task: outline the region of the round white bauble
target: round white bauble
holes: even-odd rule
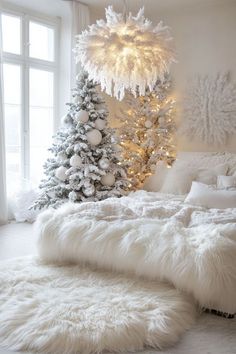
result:
[[[71,191],[68,196],[70,201],[75,202],[77,199],[77,193],[75,191]]]
[[[81,123],[85,123],[89,120],[89,116],[88,112],[84,110],[81,110],[75,114],[75,119],[76,121]]]
[[[63,166],[61,166],[58,168],[57,169],[55,173],[55,176],[62,181],[65,181],[67,179],[67,175],[66,174],[67,168]]]
[[[150,128],[154,125],[153,124],[150,120],[146,120],[145,123],[145,127],[149,129]]]
[[[62,151],[58,153],[57,158],[58,161],[63,162],[67,159],[67,154],[66,156],[65,152],[62,152]]]
[[[105,170],[109,168],[110,163],[108,159],[104,158],[103,158],[99,160],[98,163],[98,164],[100,168]]]
[[[96,129],[101,130],[103,130],[105,128],[106,122],[106,121],[99,118],[97,120],[96,118],[95,125]]]
[[[96,145],[100,144],[100,143],[102,140],[102,135],[99,130],[95,129],[93,129],[86,133],[88,142],[92,145]]]
[[[115,182],[115,178],[113,174],[111,173],[107,173],[106,175],[102,176],[101,181],[101,183],[105,186],[112,186]]]
[[[75,154],[76,155],[73,155],[70,159],[70,164],[72,167],[76,167],[77,168],[81,166],[82,165],[82,161],[81,157]]]
[[[95,192],[95,188],[94,185],[89,185],[88,187],[84,188],[83,189],[83,194],[88,197],[93,196]]]

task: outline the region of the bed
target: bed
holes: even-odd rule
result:
[[[236,170],[236,155],[229,153],[181,153],[169,174],[165,176],[164,187],[160,188],[160,192],[137,191],[119,199],[111,198],[98,203],[66,204],[57,210],[48,210],[40,216],[36,225],[39,236],[39,254],[45,261],[62,262],[86,262],[101,268],[129,273],[150,279],[156,279],[171,282],[178,289],[183,290],[192,295],[202,308],[209,308],[232,314],[236,312],[236,205],[236,199],[235,188],[227,188],[226,205],[229,197],[230,207],[225,207],[210,208],[191,199],[187,201],[186,194],[189,190],[193,180],[197,180],[199,184],[216,183],[219,174],[233,176]],[[183,194],[172,194],[179,190]],[[203,190],[203,197],[207,193]],[[222,200],[217,203],[221,206]]]

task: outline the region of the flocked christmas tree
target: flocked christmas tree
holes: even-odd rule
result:
[[[176,150],[174,142],[175,123],[174,120],[174,106],[175,102],[171,95],[171,81],[168,75],[163,81],[157,80],[153,92],[146,88],[145,96],[139,95],[137,90],[137,98],[130,94],[126,94],[126,105],[118,117],[121,123],[119,130],[121,145],[123,148],[123,160],[127,167],[127,174],[132,186],[134,190],[140,188],[147,177],[154,173],[158,161],[163,161],[170,166],[175,159],[175,152]]]
[[[41,192],[39,197],[33,207],[40,209],[46,206],[51,206],[56,207],[66,201],[78,202],[102,200],[109,197],[118,197],[122,196],[127,188],[128,184],[125,171],[120,165],[118,154],[117,143],[114,137],[114,133],[113,129],[107,127],[107,122],[108,112],[101,96],[97,93],[96,84],[89,80],[87,73],[82,73],[77,79],[77,86],[73,93],[73,103],[69,103],[69,110],[67,114],[63,119],[62,126],[54,137],[54,141],[50,150],[53,156],[48,158],[44,166],[45,178],[41,182],[40,186]]]

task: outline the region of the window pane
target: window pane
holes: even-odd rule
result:
[[[7,180],[7,187],[11,189],[14,184],[20,179],[21,175],[21,154],[20,131],[20,106],[16,105],[5,105],[5,130],[6,152],[6,158]]]
[[[35,69],[30,68],[30,105],[33,106],[48,107],[52,107],[53,105],[53,73],[51,72]]]
[[[4,109],[5,117],[4,115],[5,131],[6,157],[7,183],[7,188],[9,192],[11,192],[21,177],[21,109],[21,69],[19,65],[5,64],[3,66],[4,97]],[[14,85],[11,84],[14,82]]]
[[[30,109],[30,179],[34,184],[38,185],[43,176],[43,165],[45,161],[49,155],[48,149],[51,144],[51,142],[53,131],[53,110],[50,108],[34,108],[34,107]]]
[[[34,22],[30,21],[29,28],[29,36],[30,46],[29,51],[30,57],[31,57],[44,60],[53,61],[54,59],[54,30],[51,28],[41,24]]]
[[[4,102],[10,104],[20,104],[21,100],[21,85],[20,70],[20,65],[4,64]]]
[[[51,143],[53,131],[53,83],[54,77],[52,72],[49,72],[31,68],[30,71],[30,138],[30,179],[34,184],[38,184],[43,176],[43,165],[49,154],[47,150]]]
[[[31,146],[44,146],[49,147],[53,132],[53,109],[51,108],[47,108],[31,107],[30,110],[30,134]]]
[[[3,51],[15,54],[20,54],[21,52],[21,21],[20,17],[18,17],[10,15],[2,14],[2,35],[3,47]]]

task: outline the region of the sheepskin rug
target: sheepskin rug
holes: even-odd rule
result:
[[[57,265],[43,264],[38,258],[27,257],[0,262],[0,346],[14,350],[55,353],[97,353],[104,350],[111,351],[117,351],[140,350],[148,346],[158,348],[162,348],[176,342],[181,334],[193,324],[196,316],[196,307],[192,298],[180,292],[168,284],[137,279],[111,272],[99,271],[91,267],[80,265]]]

